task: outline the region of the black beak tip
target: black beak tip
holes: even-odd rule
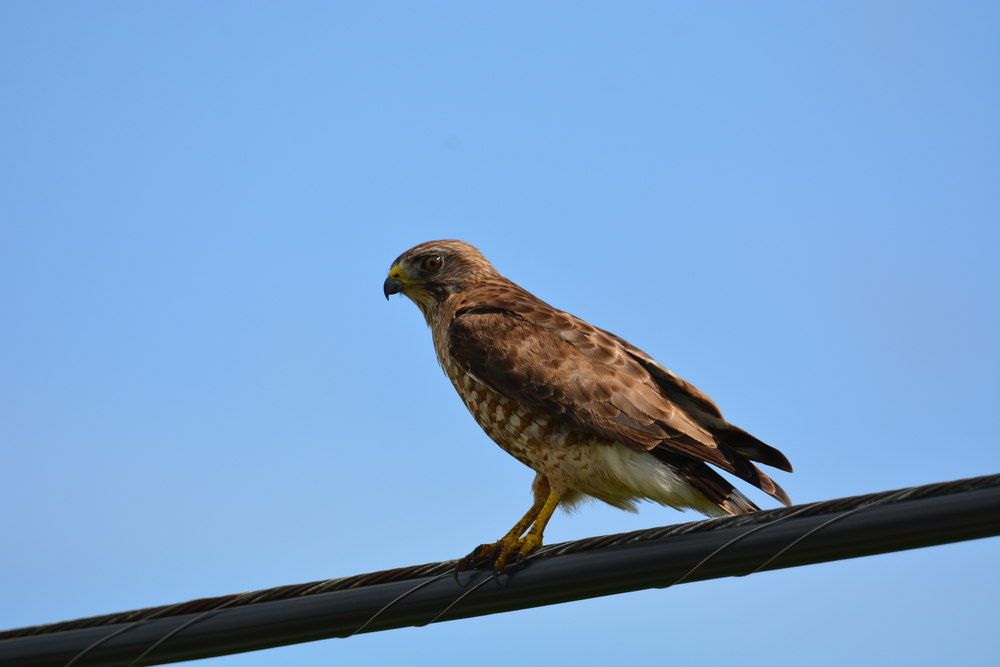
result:
[[[396,294],[401,292],[404,286],[403,282],[390,276],[386,278],[383,287],[383,293],[388,301],[390,294]]]

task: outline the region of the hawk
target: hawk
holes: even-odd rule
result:
[[[709,397],[624,340],[545,303],[500,274],[474,246],[454,239],[421,243],[397,257],[384,283],[384,296],[401,293],[417,304],[432,332],[436,358],[474,418],[493,441],[536,473],[532,486],[534,501],[527,513],[496,543],[481,546],[460,562],[460,570],[490,558],[498,571],[542,544],[543,531],[557,507],[569,508],[591,497],[631,512],[642,498],[679,509],[692,509],[712,517],[759,511],[758,507],[707,464],[713,465],[753,485],[789,506],[789,496],[752,462],[791,472],[791,465],[783,454],[727,421]]]

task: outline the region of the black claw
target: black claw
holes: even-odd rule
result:
[[[488,558],[488,563],[495,563],[500,554],[501,550],[501,544],[499,541],[493,548]]]
[[[521,563],[524,558],[523,552],[519,551],[513,565],[514,571],[517,571]]]
[[[477,569],[479,568],[480,557],[479,555],[484,545],[480,545],[473,550],[469,555],[462,559],[461,563],[463,566],[463,571],[470,568]]]

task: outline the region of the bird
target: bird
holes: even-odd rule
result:
[[[570,510],[592,498],[633,513],[639,501],[646,500],[682,510],[691,509],[711,517],[757,512],[760,508],[710,466],[716,466],[790,506],[789,496],[753,462],[792,473],[792,466],[781,452],[725,420],[716,404],[705,394],[626,341],[546,303],[499,273],[476,247],[459,240],[439,240],[419,244],[396,257],[383,284],[383,295],[403,294],[416,304],[430,328],[437,360],[476,422],[498,446],[534,471],[532,508],[498,541],[481,545],[459,561],[458,570],[490,564],[500,573],[513,561],[515,567],[542,543],[544,529],[558,507]]]

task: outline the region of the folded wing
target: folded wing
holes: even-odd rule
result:
[[[648,451],[673,464],[684,457],[713,464],[764,490],[785,504],[791,504],[786,493],[750,461],[756,461],[790,471],[791,467],[783,454],[725,421],[711,399],[623,340],[542,302],[519,302],[461,309],[449,328],[449,353],[463,368],[503,395],[601,436],[618,441],[636,450]]]

